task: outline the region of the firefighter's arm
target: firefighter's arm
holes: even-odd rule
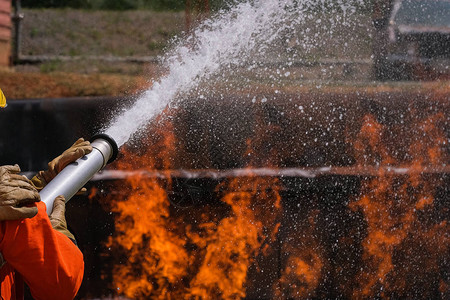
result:
[[[36,204],[38,212],[34,218],[14,221],[5,221],[0,223],[0,251],[3,255],[4,259],[16,270],[21,274],[28,285],[34,299],[73,299],[75,296],[82,282],[84,267],[83,255],[77,247],[68,237],[52,228],[51,222],[46,213],[46,208],[44,203],[40,202]]]

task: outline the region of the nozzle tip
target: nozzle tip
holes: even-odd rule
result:
[[[112,149],[112,153],[110,158],[107,163],[109,164],[110,163],[116,159],[119,151],[118,148],[117,144],[114,139],[110,136],[104,133],[98,133],[91,137],[90,142],[92,142],[98,139],[102,139],[108,142]]]

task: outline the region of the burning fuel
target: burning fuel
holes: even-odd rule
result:
[[[159,179],[141,175],[129,176],[125,185],[115,186],[121,192],[109,198],[115,217],[115,233],[107,243],[114,261],[112,287],[116,293],[134,299],[160,298],[185,299],[304,299],[334,296],[348,298],[396,297],[417,298],[445,298],[448,292],[448,280],[446,273],[450,242],[448,238],[449,227],[443,204],[435,202],[435,197],[442,185],[442,175],[423,171],[440,166],[448,160],[444,150],[446,142],[441,124],[446,119],[441,112],[416,119],[406,140],[411,142],[406,153],[401,155],[389,147],[389,130],[371,113],[363,117],[359,131],[352,139],[357,168],[364,174],[364,168],[376,168],[379,172],[361,176],[358,184],[347,202],[320,204],[320,195],[313,191],[303,191],[293,203],[283,200],[289,193],[289,179],[253,175],[250,170],[244,175],[221,179],[215,186],[209,202],[192,202],[190,206],[182,206],[172,201],[174,180],[169,177]],[[117,166],[121,169],[133,169],[137,166],[170,171],[173,165],[173,152],[178,144],[173,125],[168,118],[149,130],[152,134],[147,142],[153,146],[144,151],[128,149]],[[245,157],[254,156],[266,137],[260,135],[264,128],[260,123],[254,133],[255,138],[247,140]],[[270,164],[270,157],[278,158],[276,149],[272,147],[265,159],[247,160],[249,165]],[[338,214],[345,221],[340,225],[336,224],[333,208],[340,207]],[[394,166],[407,169],[407,173],[387,172],[388,168]]]
[[[247,275],[249,267],[255,263],[255,259],[264,249],[262,245],[269,245],[271,237],[276,236],[277,228],[273,221],[277,211],[280,207],[280,198],[277,192],[278,184],[275,180],[253,177],[250,173],[248,177],[234,179],[223,185],[224,195],[220,200],[229,205],[231,210],[228,216],[221,220],[211,233],[204,239],[196,242],[203,253],[199,270],[190,284],[189,295],[199,299],[237,299],[244,298],[246,294]],[[267,218],[260,220],[263,212],[268,210],[271,212],[266,213]],[[190,236],[196,235],[190,232]]]
[[[311,210],[310,215],[301,220],[298,220],[298,229],[290,234],[287,239],[288,243],[283,244],[283,252],[287,254],[284,263],[284,267],[279,280],[274,287],[274,296],[278,299],[309,299],[317,296],[316,291],[323,277],[324,267],[325,262],[324,259],[325,255],[324,248],[316,237],[318,232],[317,223],[319,212],[318,210]]]
[[[188,273],[189,259],[185,248],[186,242],[177,231],[176,222],[171,222],[167,190],[170,186],[170,181],[163,183],[157,180],[137,177],[130,177],[127,181],[127,186],[124,190],[125,194],[125,200],[113,202],[112,211],[117,213],[116,226],[116,235],[108,241],[108,247],[113,247],[120,262],[114,268],[113,281],[118,293],[131,298],[145,298],[151,296],[162,299],[166,299],[167,295],[172,295],[176,299],[177,287],[182,286],[182,278]],[[135,155],[130,157],[119,165],[120,168],[132,167],[137,163],[153,167],[170,168],[170,149],[173,149],[173,136],[170,131],[165,135],[161,135],[161,139],[154,145],[154,149],[161,150],[159,157],[152,157],[148,155],[138,159]]]
[[[362,243],[363,252],[361,270],[356,277],[359,285],[353,292],[354,298],[385,297],[391,298],[396,296],[434,298],[437,293],[420,285],[429,276],[435,277],[435,283],[444,283],[445,277],[442,272],[449,249],[448,229],[447,220],[435,220],[434,194],[440,183],[437,176],[423,174],[423,167],[428,166],[437,166],[447,161],[442,147],[445,143],[444,135],[438,124],[444,121],[444,115],[440,113],[419,122],[414,129],[418,138],[410,145],[407,163],[413,166],[412,172],[404,176],[388,174],[380,170],[378,176],[362,181],[360,198],[350,204],[350,209],[362,212],[367,225],[367,234]],[[354,148],[360,153],[358,163],[364,165],[398,165],[406,162],[398,161],[393,157],[383,141],[383,135],[387,134],[373,116],[367,115]]]
[[[278,179],[257,177],[248,172],[245,176],[220,183],[216,188],[216,192],[221,195],[222,208],[220,216],[212,212],[209,207],[198,212],[189,211],[190,224],[186,225],[187,216],[180,215],[176,210],[171,209],[167,191],[170,187],[171,180],[164,182],[160,180],[138,177],[130,177],[123,192],[124,199],[113,199],[112,211],[116,213],[116,233],[109,241],[107,246],[113,249],[116,257],[120,262],[114,266],[113,283],[117,292],[131,298],[151,298],[224,299],[239,299],[245,297],[249,266],[256,265],[258,256],[266,256],[273,252],[271,245],[275,242],[279,227],[279,219],[281,212],[280,184]],[[136,164],[145,164],[147,168],[152,168],[160,161],[159,167],[170,169],[170,154],[174,147],[173,133],[166,130],[171,128],[170,123],[164,122],[163,128],[147,153],[139,157],[130,153],[124,155],[128,158],[120,164],[119,168],[128,168]],[[192,213],[198,218],[192,220]]]

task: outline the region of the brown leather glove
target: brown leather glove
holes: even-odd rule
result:
[[[0,221],[21,219],[34,217],[38,211],[37,207],[26,207],[30,204],[41,200],[39,194],[31,182],[25,176],[19,175],[20,168],[17,164],[13,166],[0,166]]]
[[[70,148],[66,150],[59,156],[55,158],[55,159],[48,163],[48,170],[44,171],[39,171],[37,175],[33,177],[32,181],[36,188],[40,190],[47,184],[63,169],[70,163],[75,161],[80,158],[92,151],[92,147],[89,141],[85,141],[83,138],[79,138]]]
[[[65,217],[65,200],[64,196],[60,195],[60,196],[56,197],[54,202],[53,204],[53,208],[52,212],[49,217],[52,227],[57,231],[61,232],[74,242],[75,242],[75,238],[73,234],[67,229],[67,225]]]

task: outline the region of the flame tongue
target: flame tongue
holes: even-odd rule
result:
[[[191,282],[191,287],[190,291],[191,295],[200,297],[204,299],[222,297],[226,299],[233,298],[241,298],[245,296],[245,289],[244,285],[248,267],[260,245],[258,237],[262,231],[262,223],[256,220],[254,214],[248,207],[252,196],[244,192],[241,193],[235,192],[226,195],[222,200],[232,207],[232,216],[223,219],[219,224],[216,231],[213,236],[208,238],[209,240],[206,250],[205,256],[197,274]]]
[[[317,223],[319,212],[318,210],[312,210],[304,219],[299,221],[295,224],[296,230],[291,232],[288,238],[290,242],[283,245],[283,252],[289,254],[284,263],[285,266],[280,279],[274,287],[274,293],[277,298],[286,299],[308,299],[317,296],[315,292],[318,287],[323,276],[323,270],[326,263],[323,259],[324,255],[324,250],[317,238],[314,238],[318,235]]]
[[[444,257],[449,245],[448,239],[442,233],[443,228],[448,228],[446,221],[438,223],[424,223],[421,219],[433,220],[432,216],[436,183],[432,178],[425,178],[421,171],[427,166],[435,166],[443,160],[442,146],[445,142],[444,135],[436,124],[443,120],[443,114],[437,114],[417,124],[418,137],[410,147],[409,157],[414,171],[407,175],[402,177],[387,173],[381,168],[378,176],[362,182],[361,195],[357,201],[350,203],[349,207],[354,210],[361,210],[367,223],[367,237],[362,241],[363,251],[363,266],[357,278],[361,288],[353,290],[353,296],[357,298],[373,297],[379,295],[387,297],[393,294],[401,295],[417,289],[414,285],[415,280],[408,279],[411,266],[411,255],[402,256],[400,253],[408,252],[420,245],[435,245],[437,239],[444,243],[435,248],[425,247],[424,251],[428,251],[427,255],[421,254],[422,258],[420,271],[434,269],[440,264],[439,256]],[[361,154],[359,163],[365,164],[390,165],[400,163],[391,155],[382,140],[384,129],[370,114],[365,119],[355,147]],[[420,276],[414,277],[420,280]]]
[[[110,246],[119,247],[124,253],[123,261],[115,267],[113,279],[118,290],[122,292],[127,296],[132,298],[150,295],[165,295],[171,287],[180,283],[182,277],[186,275],[188,259],[184,246],[186,242],[170,230],[172,226],[168,219],[169,210],[166,191],[154,180],[149,180],[134,178],[131,183],[133,190],[125,201],[116,203],[113,211],[119,213],[116,222],[116,236],[110,240]]]
[[[113,249],[119,263],[114,266],[113,277],[114,286],[119,293],[131,298],[146,298],[150,295],[164,300],[167,294],[174,296],[182,289],[182,277],[186,276],[189,261],[187,252],[185,248],[186,241],[181,236],[179,229],[171,219],[167,191],[171,184],[170,180],[163,182],[154,178],[149,179],[136,175],[127,179],[127,183],[120,188],[123,199],[113,199],[112,210],[116,214],[115,229],[115,235],[109,239],[108,246]],[[164,123],[158,131],[152,148],[158,155],[148,152],[143,155],[135,155],[125,150],[125,158],[118,162],[118,169],[134,169],[140,165],[146,165],[150,167],[170,168],[171,163],[169,159],[174,148],[174,138],[170,123]]]
[[[272,222],[262,221],[263,214],[257,214],[258,210],[251,209],[259,204],[266,208],[269,202],[272,207],[271,212],[267,211],[265,215],[275,216],[280,206],[280,198],[277,190],[267,194],[267,189],[278,187],[274,180],[255,177],[234,178],[225,188],[226,192],[221,200],[230,206],[231,210],[230,215],[221,220],[216,229],[207,239],[207,245],[204,250],[205,254],[198,272],[190,285],[190,295],[204,299],[235,299],[245,297],[247,275],[248,269],[261,249],[264,238],[269,238],[264,233],[277,231],[278,226]]]

